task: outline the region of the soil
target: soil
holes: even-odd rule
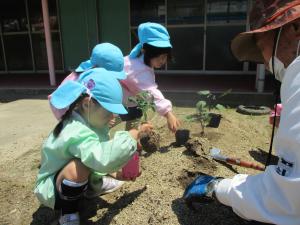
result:
[[[142,149],[148,153],[152,153],[159,150],[160,146],[160,136],[157,132],[153,131],[151,131],[147,133],[145,132],[141,134],[140,142],[142,146]]]
[[[185,188],[197,175],[202,173],[225,177],[231,177],[238,173],[255,174],[259,171],[219,163],[211,159],[208,153],[210,147],[217,147],[222,150],[222,154],[241,158],[248,161],[255,161],[261,165],[265,161],[270,138],[271,127],[268,123],[268,116],[249,116],[236,113],[234,109],[225,110],[222,114],[222,119],[219,128],[206,128],[206,132],[204,137],[200,135],[201,128],[199,123],[189,123],[184,121],[185,116],[193,113],[195,109],[187,108],[175,108],[174,112],[182,121],[182,127],[191,131],[191,151],[184,146],[176,148],[174,134],[169,132],[164,117],[155,116],[152,121],[161,138],[160,142],[161,146],[158,151],[142,156],[141,161],[142,175],[134,182],[127,182],[119,191],[91,200],[83,200],[81,204],[81,213],[82,224],[147,225],[145,224],[158,225],[164,224],[171,225],[190,225],[194,224],[211,225],[233,225],[251,224],[234,214],[232,209],[217,203],[212,203],[195,211],[190,210],[181,198]],[[58,215],[52,210],[41,206],[33,194],[34,183],[40,160],[40,151],[42,142],[47,136],[56,123],[48,108],[48,102],[34,102],[34,110],[29,111],[27,116],[24,110],[14,114],[20,107],[20,103],[0,104],[0,121],[7,129],[0,133],[0,225],[23,224],[41,225],[46,224],[56,224]],[[122,129],[125,124],[120,124],[115,129]],[[32,112],[37,112],[33,117]],[[42,114],[46,109],[47,113]],[[15,104],[13,108],[10,104]]]
[[[198,137],[193,137],[195,138],[192,138],[186,142],[185,146],[187,150],[187,151],[190,155],[197,156],[205,157],[209,156],[209,142],[207,139]]]

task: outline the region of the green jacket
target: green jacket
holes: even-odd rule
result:
[[[108,128],[104,128],[101,130],[95,130],[89,127],[85,121],[78,113],[74,112],[71,118],[65,122],[61,132],[57,138],[55,138],[52,132],[44,143],[42,149],[41,167],[38,174],[34,193],[42,204],[49,207],[54,208],[55,202],[55,189],[54,178],[57,172],[61,170],[69,161],[75,158],[80,159],[83,164],[90,168],[95,176],[115,172],[117,171],[128,162],[137,149],[137,143],[126,130],[117,132],[112,140],[109,141]]]

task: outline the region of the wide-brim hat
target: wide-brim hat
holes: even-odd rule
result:
[[[251,61],[259,63],[263,63],[264,61],[262,54],[255,41],[254,36],[257,33],[261,33],[265,32],[279,28],[292,21],[300,18],[300,0],[256,0],[251,11],[250,16],[250,31],[241,33],[236,36],[232,41],[231,46],[232,52],[236,58],[240,61]]]

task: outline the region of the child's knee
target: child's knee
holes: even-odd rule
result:
[[[57,184],[60,184],[63,179],[67,179],[74,182],[83,182],[87,180],[89,176],[90,172],[89,168],[84,165],[81,161],[77,159],[73,159],[61,170],[57,177]]]
[[[80,180],[81,176],[85,181],[87,179],[90,173],[90,169],[83,164],[79,159],[76,159],[72,160],[72,172],[76,173],[73,175],[77,176]]]

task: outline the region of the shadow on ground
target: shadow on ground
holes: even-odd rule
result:
[[[80,205],[80,212],[81,220],[82,224],[89,225],[97,225],[110,224],[116,215],[125,208],[129,205],[145,191],[146,187],[143,188],[130,193],[124,194],[121,198],[117,199],[114,203],[110,203],[101,198],[95,198],[91,200],[83,199]],[[37,211],[33,213],[32,217],[32,221],[30,225],[58,225],[59,212],[51,209],[47,207],[40,206]],[[102,215],[100,219],[96,221],[91,221],[90,218],[97,216],[97,210],[106,208],[106,212]]]
[[[228,225],[267,225],[263,223],[251,221],[247,221],[239,217],[233,212],[231,208],[216,202],[209,203],[204,205],[195,205],[195,210],[189,209],[182,198],[172,201],[172,209],[178,218],[178,222],[182,225]]]
[[[257,149],[253,149],[249,151],[250,156],[255,160],[260,163],[265,164],[268,157],[268,152],[267,152],[264,150],[260,148],[255,148]],[[273,165],[277,165],[278,159],[278,157],[273,155],[272,154],[270,164]]]

